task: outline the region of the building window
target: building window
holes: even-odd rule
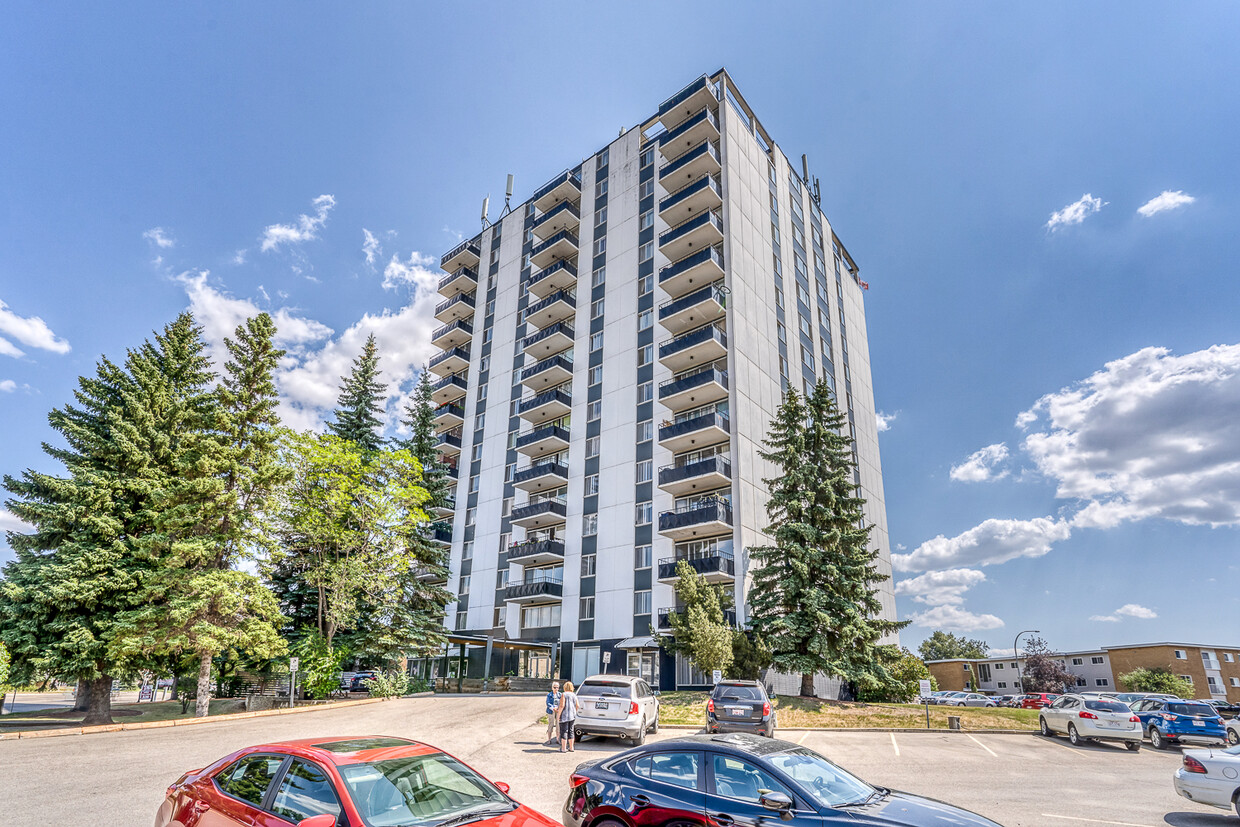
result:
[[[636,515],[636,525],[647,525],[651,523],[652,519],[652,503],[648,501],[636,503],[635,513]]]
[[[1006,682],[997,682],[997,687],[1001,689],[1005,689],[1007,686]]]
[[[582,597],[580,600],[580,607],[579,620],[590,620],[594,618],[594,611],[595,597]]]
[[[1228,663],[1234,662],[1233,654],[1229,653],[1224,653],[1224,661]]]
[[[640,221],[640,225],[639,229],[642,230],[652,228],[654,224],[654,210],[647,210],[641,214]]]
[[[647,309],[640,312],[638,318],[638,330],[643,331],[652,327],[653,321],[653,309]]]
[[[480,488],[480,477],[476,475],[470,477],[469,493],[477,493]]]
[[[590,368],[588,374],[588,385],[596,385],[601,383],[602,375],[602,366],[598,365]]]
[[[607,219],[607,206],[605,205],[596,211],[595,218],[595,223],[596,227],[605,223]]]
[[[653,436],[653,420],[643,420],[637,424],[637,442],[640,443],[652,440]]]
[[[652,480],[653,461],[649,459],[639,461],[636,466],[636,483],[641,483],[648,482]]]
[[[485,427],[485,411],[476,414],[474,426],[476,431],[482,431]],[[480,400],[485,397],[480,396]],[[474,447],[482,447],[479,445]]]
[[[1231,687],[1240,687],[1240,678],[1234,677],[1230,678]]]
[[[1187,659],[1186,651],[1177,649],[1173,651],[1176,659]]]
[[[488,388],[488,384],[484,384],[479,387],[478,397],[478,401],[485,401],[487,397]],[[488,328],[488,333],[490,333],[492,329]]]
[[[600,436],[593,436],[586,439],[586,458],[593,458],[599,456],[600,452],[601,440]]]
[[[462,550],[462,560],[468,560],[472,559],[474,541],[470,540],[463,543]]]
[[[593,255],[597,256],[606,252],[606,236],[603,236],[595,239],[593,246]]]
[[[652,546],[648,544],[644,545],[635,546],[635,569],[641,569],[651,568],[652,563]]]
[[[654,158],[654,148],[650,147],[642,151],[641,156],[641,160],[640,164],[642,168],[653,164]]]
[[[1193,684],[1193,679],[1191,675],[1180,675],[1179,677],[1191,684]]]
[[[653,288],[653,274],[647,274],[639,277],[638,282],[638,288],[639,296],[643,296],[651,292]]]
[[[588,403],[587,414],[587,421],[593,421],[601,418],[602,400],[595,400]]]
[[[598,515],[596,514],[584,514],[582,524],[582,536],[593,536],[597,534],[597,521]]]
[[[779,369],[781,376],[787,376],[788,370],[787,359],[782,355],[778,357]]]
[[[1005,668],[1005,664],[1001,663],[997,663],[993,665],[996,670],[1001,670]]]
[[[1083,665],[1083,659],[1081,658],[1073,658],[1072,660],[1072,664],[1075,665]]]
[[[653,344],[648,344],[639,348],[638,353],[638,367],[642,367],[652,363],[653,361]]]
[[[514,497],[508,497],[503,499],[502,504],[502,511],[501,516],[506,517],[510,516],[513,506]],[[503,542],[501,537],[501,551],[503,547]]]
[[[591,335],[590,344],[590,348],[591,352],[601,350],[603,346],[604,334],[601,330]]]
[[[608,182],[606,178],[596,181],[595,194],[595,198],[601,197],[606,195],[608,191]]]
[[[1105,678],[1097,678],[1095,682],[1097,686],[1104,687],[1109,685],[1109,680]]]
[[[605,148],[597,157],[596,169],[600,169],[608,165],[609,157],[609,148]]]
[[[1104,658],[1100,656],[1095,656],[1091,657],[1091,664],[1099,665],[1104,663]]]
[[[515,473],[516,467],[516,463],[512,463],[505,466],[505,483],[512,482]]]
[[[468,595],[470,591],[471,581],[471,575],[461,575],[460,582],[459,594],[462,598]]]
[[[599,474],[592,474],[585,477],[584,496],[591,496],[599,494]]]
[[[509,569],[504,568],[497,571],[497,575],[496,588],[499,589],[506,588],[509,582]]]
[[[776,284],[775,291],[776,306],[782,310],[784,307],[784,296],[782,288]]]
[[[591,318],[598,318],[602,316],[604,312],[604,299],[601,298],[591,303]]]
[[[638,387],[638,404],[653,400],[653,381],[647,381],[649,382],[640,383]]]
[[[476,507],[467,508],[465,519],[465,525],[466,527],[474,525],[476,517]]]
[[[654,192],[654,181],[646,181],[641,183],[639,190],[639,199],[644,199],[653,196]]]
[[[482,457],[482,444],[477,444],[472,447],[471,457],[473,461],[480,461]]]
[[[604,284],[606,276],[606,267],[599,267],[592,272],[592,287],[597,287]]]
[[[786,344],[786,332],[783,324],[777,321],[776,328],[777,326],[777,337],[779,342]]]
[[[634,615],[646,615],[651,613],[651,590],[634,591]]]
[[[639,263],[643,263],[652,259],[654,252],[654,244],[652,240],[640,246],[639,251]]]
[[[459,631],[466,628],[467,618],[467,610],[458,610],[455,617],[455,630]]]
[[[596,575],[596,565],[597,555],[594,554],[582,555],[581,562],[581,577],[590,577]]]
[[[815,370],[815,360],[812,352],[812,348],[808,348],[804,345],[801,346],[802,359],[803,365],[812,372]]]

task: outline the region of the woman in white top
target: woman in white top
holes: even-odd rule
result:
[[[555,717],[559,722],[560,752],[574,751],[574,726],[578,711],[578,700],[574,686],[570,680],[565,683],[556,708]]]

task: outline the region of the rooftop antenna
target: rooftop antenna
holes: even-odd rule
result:
[[[802,169],[802,179],[808,187],[810,180],[808,170],[807,155],[803,153],[801,157]]]
[[[821,196],[819,180],[815,175],[813,185],[813,197],[816,203],[821,207]]]
[[[491,225],[488,217],[489,209],[489,194],[483,199],[481,214],[481,221],[483,229],[485,229]]]
[[[499,218],[501,219],[511,211],[510,201],[513,193],[514,183],[514,177],[511,173],[507,175],[507,181],[504,206]]]

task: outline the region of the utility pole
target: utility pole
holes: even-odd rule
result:
[[[1040,634],[1040,630],[1026,630],[1018,632],[1014,640],[1014,646],[1013,650],[1018,674],[1018,686],[1021,692],[1024,693],[1023,680],[1021,673],[1020,660],[1018,646],[1018,641],[1020,636],[1026,634]]]

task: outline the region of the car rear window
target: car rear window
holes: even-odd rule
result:
[[[631,683],[617,681],[586,681],[577,690],[578,696],[612,696],[626,698],[631,697]]]
[[[1198,717],[1215,717],[1217,714],[1215,710],[1206,704],[1194,703],[1168,703],[1167,710],[1172,713],[1187,715]]]
[[[754,701],[763,700],[761,690],[754,686],[718,686],[713,693],[716,700],[733,700]]]
[[[1119,713],[1130,712],[1130,709],[1124,704],[1117,702],[1110,701],[1092,700],[1087,699],[1084,703],[1086,709],[1096,711],[1115,712]]]

